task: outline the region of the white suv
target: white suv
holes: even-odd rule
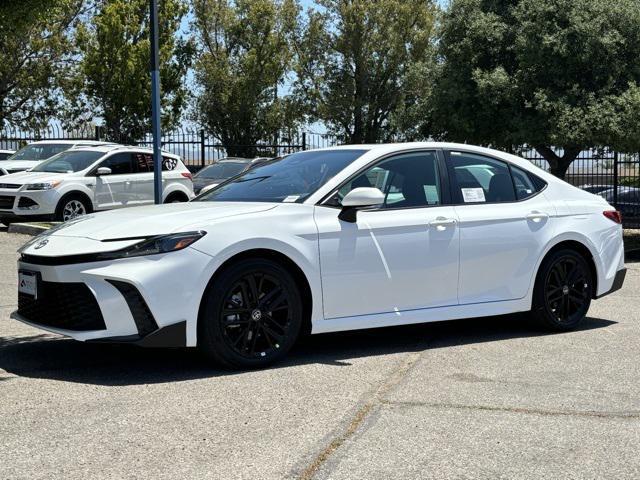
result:
[[[37,166],[41,162],[50,158],[57,154],[74,147],[106,145],[114,145],[110,142],[106,142],[83,140],[48,140],[46,141],[38,141],[30,143],[0,162],[0,176],[18,172],[24,171]]]
[[[63,152],[41,163],[30,171],[11,174],[0,177],[0,221],[6,225],[19,220],[53,219],[63,221],[94,211],[149,204],[154,202],[154,181],[152,153],[151,149],[114,145],[78,147]],[[191,172],[184,166],[179,156],[163,152],[163,187],[162,198],[164,203],[187,201],[194,197]]]

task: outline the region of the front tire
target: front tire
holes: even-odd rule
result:
[[[54,217],[56,221],[64,222],[73,219],[91,212],[91,207],[87,200],[80,195],[76,194],[71,194],[63,197],[59,202],[56,209]]]
[[[591,270],[583,256],[573,250],[563,249],[553,253],[544,259],[539,270],[534,289],[532,315],[537,322],[546,328],[558,331],[567,331],[575,329],[583,322],[590,305],[593,289],[593,280]]]
[[[302,325],[303,309],[301,295],[292,275],[278,263],[265,259],[245,259],[226,269],[210,284],[205,293],[198,325],[198,347],[205,355],[223,366],[242,369],[263,367],[279,360],[285,356],[297,340]]]

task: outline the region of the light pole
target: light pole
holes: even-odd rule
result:
[[[151,76],[152,106],[152,128],[153,150],[154,176],[154,196],[155,204],[162,204],[162,167],[161,144],[160,103],[160,85],[159,62],[159,45],[158,22],[158,0],[150,0],[150,6],[151,66],[150,64]]]

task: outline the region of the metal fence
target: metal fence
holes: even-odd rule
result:
[[[619,153],[607,148],[582,151],[571,164],[565,176],[565,180],[573,185],[606,198],[617,210],[622,212],[624,228],[640,228],[640,155]],[[543,169],[548,169],[548,162],[534,149],[523,149],[520,155]]]
[[[217,139],[206,133],[204,129],[192,128],[181,128],[163,133],[161,143],[164,150],[180,155],[187,166],[196,169],[210,164],[222,158],[238,154],[233,152],[247,153],[254,157],[260,156],[275,157],[303,150],[333,146],[337,144],[337,139],[334,135],[307,131],[297,131],[281,132],[272,139],[258,142],[252,145],[234,145],[227,148]],[[0,149],[16,150],[27,143],[39,140],[105,140],[105,135],[100,127],[90,127],[72,130],[66,130],[56,125],[51,125],[44,129],[30,131],[8,128],[0,131]],[[152,137],[148,135],[135,144],[152,148]]]
[[[640,154],[622,154],[606,148],[582,151],[572,163],[564,180],[574,185],[603,196],[623,214],[624,226],[628,228],[640,228]],[[198,128],[181,128],[165,133],[162,137],[162,148],[181,156],[187,166],[194,171],[227,156],[230,150],[250,152],[255,156],[263,156],[274,157],[302,150],[332,146],[339,143],[337,137],[331,134],[302,131],[281,132],[272,139],[258,142],[254,145],[234,146],[228,149],[217,139]],[[0,149],[17,149],[29,142],[40,140],[60,140],[65,139],[104,140],[104,135],[100,128],[91,126],[83,129],[66,130],[53,123],[47,128],[35,131],[7,128],[0,130]],[[547,161],[533,148],[520,148],[520,155],[543,169],[548,169]],[[152,146],[150,135],[136,143],[146,146]]]

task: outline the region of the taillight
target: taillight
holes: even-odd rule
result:
[[[616,223],[621,225],[622,221],[622,216],[620,212],[615,210],[609,210],[603,212],[604,216]]]
[[[180,174],[184,177],[190,179],[188,180],[192,180],[193,177],[191,173],[189,172],[183,172]]]

